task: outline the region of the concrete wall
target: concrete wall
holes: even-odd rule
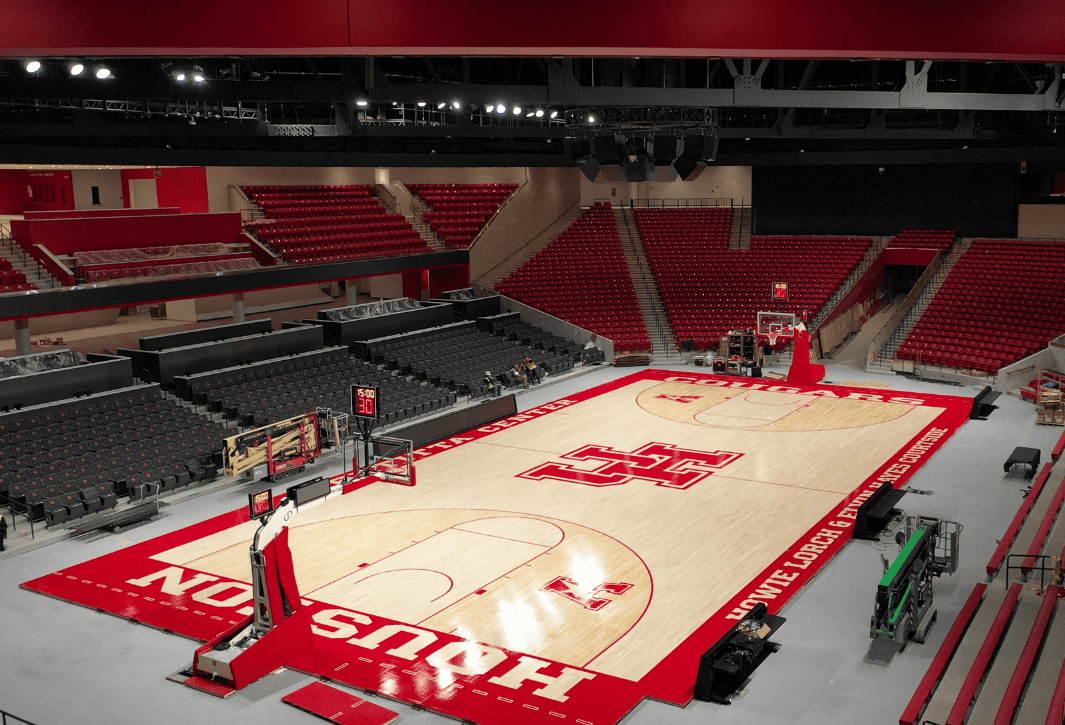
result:
[[[709,166],[702,167],[696,178],[688,181],[675,180],[670,182],[643,182],[637,183],[601,181],[591,182],[580,173],[582,206],[589,206],[597,199],[608,199],[615,205],[627,204],[632,198],[670,199],[691,198],[732,198],[735,204],[751,204],[752,169],[748,166],[727,167]]]
[[[525,178],[525,167],[454,167],[432,168],[394,167],[390,169],[390,180],[405,183],[448,183],[469,184],[492,183],[522,183]]]
[[[364,293],[376,298],[398,298],[403,297],[403,284],[402,273],[393,275],[381,275],[357,280],[357,288],[360,293]]]
[[[1018,237],[1059,238],[1065,238],[1065,205],[1034,204],[1030,205],[1023,204],[1019,206],[1018,229]]]
[[[545,229],[580,197],[582,176],[578,168],[556,168],[528,168],[528,182],[514,194],[470,249],[470,279],[478,279]]]
[[[119,308],[104,309],[30,318],[29,325],[30,333],[32,337],[49,333],[60,332],[76,332],[90,328],[116,324],[119,318]],[[14,321],[9,321],[0,322],[0,339],[13,340],[15,335]]]
[[[72,174],[75,206],[75,210],[112,209],[123,209],[121,170],[95,169],[73,169]],[[91,190],[93,186],[99,187],[100,205],[93,205]]]

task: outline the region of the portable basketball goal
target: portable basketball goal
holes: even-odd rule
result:
[[[778,339],[791,340],[795,334],[796,316],[791,313],[769,312],[758,312],[756,330],[758,335],[767,339],[770,346],[776,347]]]

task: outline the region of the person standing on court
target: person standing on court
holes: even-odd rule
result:
[[[8,525],[4,516],[0,514],[0,552],[5,551],[5,545],[4,543],[6,538]]]

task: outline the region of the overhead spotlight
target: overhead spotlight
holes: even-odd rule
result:
[[[366,107],[369,103],[365,100],[359,100],[355,102],[358,107]]]
[[[521,107],[520,106],[516,106],[512,108],[512,111],[514,115],[519,115],[522,111]]]
[[[589,114],[588,118],[588,122],[591,123],[595,123],[595,116],[591,114]]]
[[[558,110],[552,110],[550,114],[550,118],[553,119],[557,118],[558,114]]]
[[[193,76],[193,81],[197,83],[202,83],[206,80],[202,73],[195,73]]]
[[[437,110],[441,110],[445,108],[446,104],[447,103],[441,102],[437,104]]]
[[[197,120],[193,117],[189,117],[188,121],[189,125],[197,125]]]
[[[186,74],[183,72],[178,71],[174,76],[174,79],[179,82],[184,82],[186,79]]]
[[[111,70],[104,66],[98,66],[95,70],[95,75],[97,79],[106,79],[111,77]]]
[[[423,108],[426,106],[426,102],[422,101],[420,101],[416,103],[419,108]]]
[[[70,75],[75,76],[79,76],[83,73],[85,68],[84,64],[79,62],[75,62],[69,66],[69,71]]]
[[[461,103],[458,101],[453,101],[452,104],[452,108],[455,110],[460,110],[461,108]]]
[[[542,118],[544,116],[544,112],[543,109],[537,109],[535,112],[535,116],[538,118]]]
[[[31,73],[35,73],[41,70],[42,65],[40,61],[36,60],[31,60],[26,63],[25,68],[27,72]]]
[[[535,115],[533,111],[529,111],[528,113],[527,111],[526,117],[529,118],[533,117]]]
[[[496,109],[497,113],[502,114],[506,112],[506,105],[501,102],[496,105],[495,111]]]

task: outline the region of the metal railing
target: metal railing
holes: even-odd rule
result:
[[[30,527],[30,531],[31,539],[35,539],[35,531],[34,522],[31,511],[28,505],[20,503],[9,496],[5,496],[3,505],[7,507],[11,515],[11,530],[17,532],[17,519],[18,515],[24,516]],[[18,507],[21,507],[21,512]]]
[[[634,198],[629,201],[630,208],[666,209],[673,208],[731,208],[735,205],[733,198],[679,198],[675,199],[663,198]]]
[[[0,725],[8,725],[8,723],[20,723],[23,725],[34,725],[33,723],[3,710],[0,710]]]

